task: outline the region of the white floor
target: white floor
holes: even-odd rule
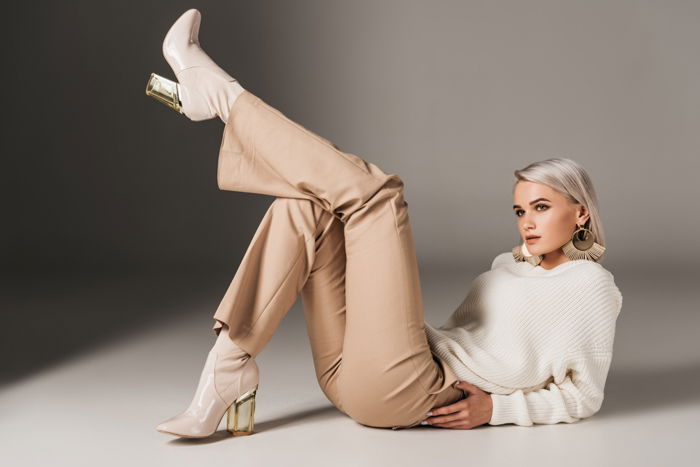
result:
[[[298,304],[290,311],[268,347],[257,357],[262,372],[256,411],[256,434],[232,439],[222,424],[216,436],[203,440],[180,439],[154,431],[155,425],[184,409],[191,399],[204,359],[213,342],[211,306],[219,297],[213,297],[200,306],[185,305],[187,313],[172,313],[178,317],[129,334],[0,388],[0,464],[4,466],[114,466],[135,465],[309,466],[530,465],[626,465],[637,466],[698,465],[697,449],[700,431],[700,349],[696,340],[700,326],[695,280],[668,277],[661,287],[657,278],[643,279],[615,274],[624,297],[623,310],[618,323],[614,361],[609,375],[603,409],[592,418],[573,424],[537,425],[530,427],[485,425],[468,431],[421,427],[398,431],[363,427],[334,408],[326,399],[315,381],[301,309]],[[443,273],[422,275],[427,321],[440,324],[461,301],[465,279]]]

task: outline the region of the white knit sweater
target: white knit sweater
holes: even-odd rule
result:
[[[460,378],[492,394],[493,412],[489,425],[510,423],[525,426],[563,422],[571,423],[592,415],[600,409],[604,395],[604,387],[611,362],[616,321],[622,305],[622,296],[614,281],[614,276],[600,264],[589,260],[570,260],[550,270],[524,262],[516,262],[509,251],[496,256],[489,271],[484,272],[475,278],[466,297],[444,324],[437,329],[426,322],[426,331],[432,351],[444,359]]]

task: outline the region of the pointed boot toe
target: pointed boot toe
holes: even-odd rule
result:
[[[199,414],[191,412],[188,410],[163,422],[156,427],[156,431],[176,436],[188,438],[202,438],[210,436],[215,433],[227,407],[224,402],[220,401],[213,401],[210,410]],[[217,418],[216,413],[221,413],[222,415]]]
[[[164,421],[155,427],[157,431],[176,436],[192,438],[201,438],[210,436],[215,433],[224,415],[228,415],[226,426],[233,436],[253,434],[254,426],[255,398],[259,382],[259,369],[254,359],[241,350],[236,349],[235,344],[230,343],[231,351],[217,352],[217,348],[212,349],[209,353],[202,371],[197,389],[189,407],[182,413]]]

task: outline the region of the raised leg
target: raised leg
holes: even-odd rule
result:
[[[245,89],[236,100],[229,114],[220,146],[217,174],[217,184],[223,190],[263,194],[279,197],[308,199],[339,218],[344,224],[358,210],[365,207],[366,203],[382,188],[397,188],[404,185],[397,175],[384,173],[379,167],[353,154],[341,151],[332,143],[291,120],[279,111]]]

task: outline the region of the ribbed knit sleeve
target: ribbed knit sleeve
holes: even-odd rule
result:
[[[558,384],[552,382],[545,388],[527,392],[520,389],[508,395],[492,394],[493,412],[489,425],[496,425],[510,423],[523,426],[530,426],[536,423],[543,424],[553,424],[561,422],[571,423],[590,416],[600,409],[604,396],[604,388],[612,358],[612,353],[599,353],[572,360],[565,379]]]

